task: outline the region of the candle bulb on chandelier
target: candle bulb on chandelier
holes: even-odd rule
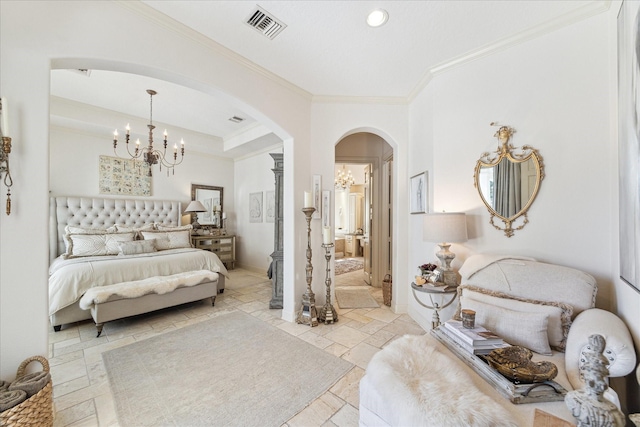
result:
[[[174,144],[174,154],[177,154],[178,149],[177,148],[177,144]]]
[[[115,129],[113,133],[114,137],[114,142],[117,142],[118,138],[118,133],[117,128],[116,131]]]
[[[126,126],[126,134],[129,135],[130,133],[130,127],[129,122]]]

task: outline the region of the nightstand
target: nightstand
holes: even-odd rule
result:
[[[235,244],[235,235],[216,236],[198,235],[192,235],[191,240],[194,247],[200,249],[207,250],[215,253],[228,269],[234,269],[236,257]]]

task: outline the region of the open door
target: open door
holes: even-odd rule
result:
[[[364,235],[362,240],[363,244],[364,270],[364,280],[368,285],[372,285],[372,260],[371,241],[372,219],[373,206],[372,201],[372,166],[369,164],[365,166],[364,172],[365,176],[364,191],[364,224],[363,231]]]

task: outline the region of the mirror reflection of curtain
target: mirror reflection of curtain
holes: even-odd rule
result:
[[[505,158],[499,164],[494,167],[495,197],[495,211],[500,215],[506,218],[514,216],[522,209],[521,178],[521,164],[511,162]]]

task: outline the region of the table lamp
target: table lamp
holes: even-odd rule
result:
[[[200,212],[206,212],[207,210],[204,206],[200,201],[194,200],[195,201],[191,201],[184,212],[185,213],[195,213],[195,215],[192,215],[192,223],[193,229],[197,229],[201,227],[199,223],[197,221],[197,213]]]
[[[455,254],[449,250],[451,243],[460,243],[468,240],[465,213],[433,213],[424,215],[423,232],[423,240],[429,242],[437,243],[441,250],[436,253],[441,265],[442,280],[446,286],[457,286],[457,281],[456,274],[451,267],[451,261],[455,258]]]

